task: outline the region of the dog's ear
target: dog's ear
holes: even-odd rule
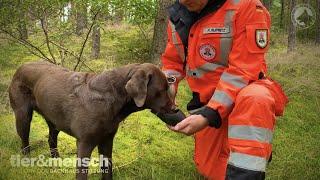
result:
[[[133,98],[135,103],[138,106],[136,107],[141,107],[144,105],[147,95],[147,88],[151,75],[152,74],[147,74],[144,70],[140,69],[139,69],[132,75],[130,79],[127,83],[125,87],[126,90],[129,96]]]

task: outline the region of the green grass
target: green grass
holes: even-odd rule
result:
[[[289,97],[289,102],[284,117],[278,118],[273,145],[273,160],[270,165],[267,172],[269,179],[318,179],[320,175],[319,169],[320,165],[320,80],[319,76],[320,68],[319,62],[320,58],[320,47],[312,44],[301,44],[298,48],[297,52],[287,55],[284,50],[279,52],[279,49],[271,49],[268,55],[270,75],[282,84],[284,89]]]
[[[310,44],[299,45],[297,52],[287,55],[281,39],[274,41],[267,57],[270,75],[282,84],[290,100],[284,116],[278,119],[273,144],[273,159],[267,170],[267,179],[318,179],[320,164],[320,83],[319,72],[320,48]],[[197,172],[193,163],[193,138],[170,132],[164,124],[148,111],[146,110],[131,115],[121,125],[115,139],[113,158],[115,179],[201,179]],[[7,42],[0,41],[0,143],[0,179],[74,179],[75,173],[50,173],[51,168],[41,167],[12,167],[10,163],[11,155],[20,155],[20,140],[15,130],[15,123],[13,114],[8,105],[8,96],[6,92],[8,85],[15,70],[20,64],[37,59],[18,46]],[[135,41],[135,29],[130,34],[125,31],[121,32],[111,29],[103,35],[103,39],[109,43],[102,44],[104,48],[102,59],[93,60],[88,63],[98,71],[123,64],[130,60],[125,60],[129,55],[125,54],[120,57],[121,61],[111,60],[106,62],[105,57],[114,56],[114,52],[125,52],[125,47],[130,52],[131,44],[124,39]],[[30,135],[31,157],[37,157],[42,154],[49,158],[49,149],[47,141],[48,135],[47,125],[40,115],[34,114]],[[62,158],[75,157],[76,150],[75,139],[63,133],[59,133],[58,148]],[[190,97],[190,91],[184,81],[179,88],[178,103],[183,110]],[[90,179],[99,179],[100,175],[96,173],[90,173]],[[126,44],[124,49],[119,49],[119,43]],[[96,148],[92,157],[98,157]],[[69,171],[75,169],[70,167]],[[120,36],[125,38],[116,38]]]

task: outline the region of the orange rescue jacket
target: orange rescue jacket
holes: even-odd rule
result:
[[[211,108],[218,110],[222,119],[226,118],[232,109],[236,97],[239,91],[253,81],[258,80],[260,73],[266,74],[265,52],[268,50],[268,44],[270,37],[270,16],[259,0],[228,0],[216,11],[208,14],[195,22],[192,26],[189,32],[187,51],[185,55],[186,48],[183,44],[178,33],[176,32],[174,24],[170,21],[167,28],[168,40],[166,48],[161,58],[163,72],[168,76],[175,76],[177,80],[176,87],[179,81],[185,77],[192,91],[199,93],[201,102],[205,103]]]

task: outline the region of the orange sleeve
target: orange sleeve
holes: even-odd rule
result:
[[[178,43],[174,44],[172,36],[172,29],[168,22],[167,33],[167,44],[164,52],[161,56],[162,70],[166,75],[168,77],[173,76],[178,80],[174,84],[174,95],[177,91],[177,89],[179,81],[183,79],[185,75],[184,63],[178,52],[177,47],[177,45],[180,49],[180,50],[184,51],[184,48],[182,42],[179,37],[178,33],[175,32],[176,37],[178,41],[176,42]]]
[[[265,54],[268,48],[270,33],[270,16],[268,12],[258,0],[248,0],[241,3],[237,13],[235,16],[234,23],[235,31],[233,37],[233,42],[230,54],[229,55],[229,64],[222,74],[220,78],[219,82],[213,95],[207,106],[218,111],[222,119],[226,118],[232,110],[236,98],[239,91],[253,81],[258,80],[260,71],[266,73]]]

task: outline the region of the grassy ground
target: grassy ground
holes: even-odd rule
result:
[[[320,164],[320,79],[318,73],[320,69],[319,63],[320,55],[320,47],[315,47],[311,44],[300,45],[296,53],[287,55],[281,36],[273,42],[268,57],[269,70],[272,77],[280,82],[289,96],[290,102],[283,117],[278,119],[274,140],[274,147],[273,160],[268,167],[267,173],[268,179],[318,179]],[[193,164],[193,138],[170,132],[156,117],[147,111],[132,114],[120,127],[114,143],[114,171],[115,179],[200,179]],[[74,173],[70,173],[75,168],[66,169],[68,173],[58,172],[62,169],[56,168],[57,172],[50,173],[51,168],[41,167],[12,167],[10,163],[11,155],[20,155],[20,140],[16,133],[14,117],[8,105],[8,99],[6,91],[11,78],[16,68],[21,64],[36,59],[18,46],[0,40],[0,174],[0,179],[70,179],[74,177]],[[115,38],[119,36],[136,41],[134,33],[121,32],[110,29],[103,37],[104,41],[103,58],[88,63],[99,71],[128,62],[126,61],[116,62],[114,58],[103,60],[107,57],[113,57],[112,52],[128,51],[135,54],[131,44],[125,44],[124,38],[120,39]],[[30,138],[32,150],[31,157],[37,157],[42,154],[49,158],[49,148],[47,143],[48,131],[47,126],[44,121],[39,115],[35,114],[32,123]],[[75,139],[61,132],[58,142],[61,158],[76,157]],[[190,93],[184,81],[179,89],[178,102],[183,109],[190,98]],[[96,173],[90,173],[90,179],[97,179],[101,176]],[[120,50],[120,44],[124,44],[125,48]],[[125,54],[120,59],[129,58]],[[97,149],[92,156],[97,157]]]

